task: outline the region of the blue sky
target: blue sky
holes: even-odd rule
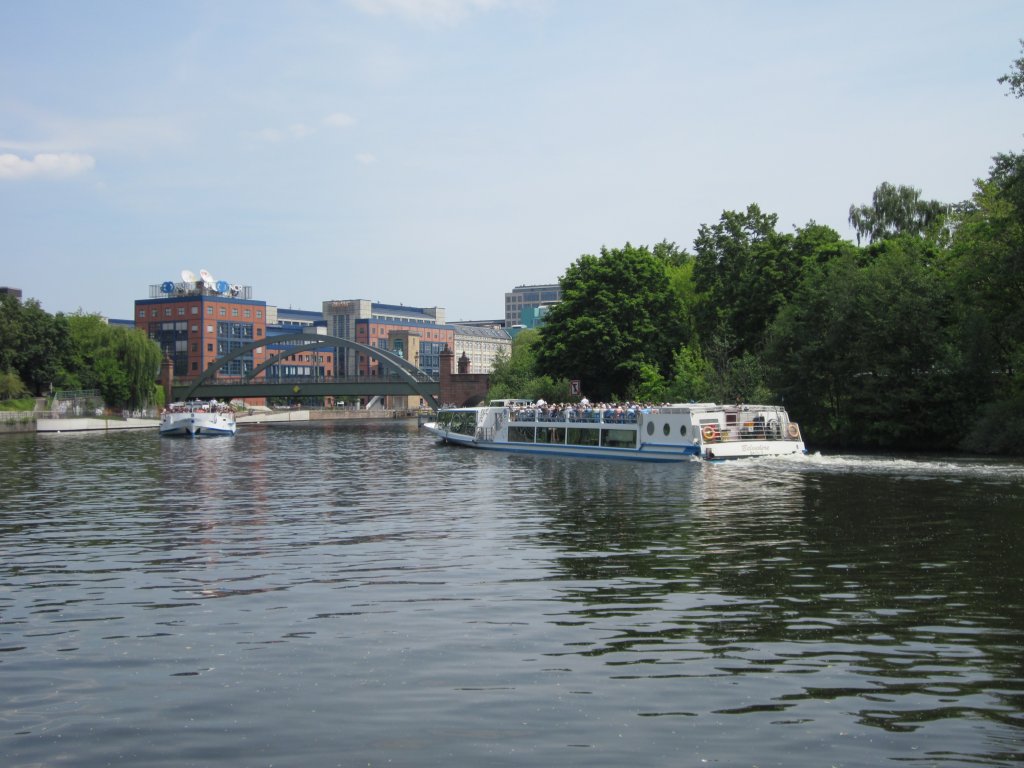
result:
[[[447,309],[449,320],[503,317],[504,293],[516,285],[553,282],[582,254],[617,246],[671,241],[690,249],[699,227],[752,202],[777,215],[782,232],[815,220],[850,238],[848,207],[867,202],[881,181],[917,186],[929,200],[964,201],[997,152],[1024,150],[1024,106],[995,81],[1020,54],[1024,6],[1019,0],[959,2],[685,2],[681,0],[350,0],[7,1],[0,41],[0,285],[19,287],[51,312],[83,310],[126,319],[151,285],[178,278],[183,268],[249,286],[271,305],[319,310],[322,300],[358,298]]]

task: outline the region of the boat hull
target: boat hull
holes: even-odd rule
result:
[[[594,458],[665,463],[691,461],[699,458],[699,453],[696,447],[687,445],[654,447],[644,446],[638,449],[601,446],[575,446],[555,444],[518,443],[478,440],[475,437],[448,431],[435,423],[425,423],[422,428],[438,437],[441,442],[479,449],[512,453],[585,458]]]
[[[184,410],[185,411],[167,413],[162,416],[159,430],[162,436],[204,437],[225,436],[231,436],[235,434],[237,426],[232,413],[220,411]]]
[[[701,459],[712,461],[757,457],[801,455],[807,453],[798,428],[780,406],[695,404],[664,404],[660,406],[579,408],[571,406],[541,408],[527,401],[495,401],[489,406],[441,409],[436,419],[422,426],[442,442],[485,450],[542,455],[658,462],[679,462]]]

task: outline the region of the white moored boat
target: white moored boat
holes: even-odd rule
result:
[[[233,409],[228,404],[194,400],[173,403],[164,410],[161,416],[159,429],[161,435],[168,436],[186,435],[191,436],[203,436],[234,435],[236,431],[236,423]]]
[[[798,455],[806,452],[799,427],[782,407],[765,405],[671,404],[657,406],[590,406],[572,405],[553,407],[523,400],[496,400],[484,407],[441,408],[435,421],[424,423],[424,428],[445,442],[484,449],[572,456],[599,457],[647,461],[682,461],[698,458],[714,460],[760,456]]]

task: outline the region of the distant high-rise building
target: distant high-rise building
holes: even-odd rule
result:
[[[547,284],[545,285],[527,285],[515,287],[512,291],[505,294],[505,328],[523,324],[523,309],[533,309],[554,304],[561,300],[561,287],[557,284]]]
[[[445,323],[445,309],[438,307],[424,308],[377,303],[362,299],[323,301],[323,312],[328,334],[401,355],[433,376],[440,376],[440,354],[445,346],[454,347],[455,335],[453,328]],[[373,376],[379,373],[379,364],[377,360],[357,350],[339,349],[335,357],[336,374],[340,376]],[[410,348],[418,340],[416,352]]]

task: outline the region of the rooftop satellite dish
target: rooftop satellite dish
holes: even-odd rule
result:
[[[188,283],[193,283],[197,282],[197,278],[192,271],[186,269],[181,271],[181,277],[183,282]]]
[[[200,269],[200,276],[203,282],[207,284],[212,285],[214,282],[212,275],[205,269]]]

